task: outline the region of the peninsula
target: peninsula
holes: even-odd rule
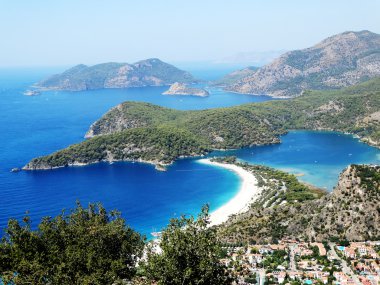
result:
[[[194,111],[182,111],[170,109],[146,103],[130,102],[123,103],[112,109],[92,125],[86,135],[89,139],[81,143],[70,146],[53,154],[33,159],[25,166],[23,170],[34,170],[88,164],[103,161],[142,161],[156,164],[157,166],[171,164],[176,158],[202,155],[215,149],[229,149],[249,146],[280,143],[280,136],[292,129],[325,130],[345,132],[358,136],[362,141],[375,146],[380,146],[380,126],[377,115],[380,109],[380,79],[375,79],[355,86],[336,91],[313,91],[296,98],[285,101],[270,101],[259,103],[253,103],[234,107]]]
[[[162,93],[162,94],[167,95],[187,95],[194,96],[205,97],[209,95],[209,93],[207,90],[200,88],[190,87],[183,83],[175,82],[177,83],[172,84],[168,90]]]

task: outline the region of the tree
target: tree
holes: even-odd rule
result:
[[[170,224],[163,230],[159,244],[160,250],[150,250],[147,257],[147,261],[144,266],[145,274],[149,282],[156,282],[161,285],[202,285],[217,284],[222,285],[227,284],[231,284],[232,280],[226,267],[219,262],[221,249],[216,236],[215,230],[209,227],[209,221],[208,206],[204,206],[196,221],[193,217],[182,216],[179,218],[171,219]]]
[[[55,218],[47,217],[43,219],[36,230],[32,230],[30,219],[25,217],[22,224],[15,220],[10,220],[4,236],[0,243],[0,273],[5,284],[60,284],[64,285],[81,284],[86,285],[111,284],[119,280],[132,278],[135,273],[135,266],[137,259],[141,256],[144,245],[144,238],[126,225],[119,212],[113,211],[108,214],[101,204],[90,204],[87,209],[83,208],[78,201],[76,209],[69,214],[62,213]]]

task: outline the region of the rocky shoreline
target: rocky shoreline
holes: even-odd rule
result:
[[[168,90],[162,93],[164,95],[187,95],[194,96],[205,97],[209,96],[209,92],[206,90],[201,88],[189,87],[185,84],[177,82],[173,84],[172,84]]]

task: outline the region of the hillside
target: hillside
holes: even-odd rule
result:
[[[176,82],[187,83],[191,83],[195,81],[192,75],[158,59],[153,58],[137,62],[133,64],[123,63],[104,63],[92,66],[88,66],[81,64],[69,69],[62,73],[50,77],[35,84],[34,87],[43,90],[61,90],[76,91],[97,89],[110,88],[121,88],[170,85]]]
[[[271,186],[263,195],[265,199],[253,204],[247,212],[232,217],[224,224],[218,228],[219,235],[226,243],[243,243],[254,241],[259,243],[272,242],[278,239],[287,238],[322,241],[334,238],[353,241],[375,240],[380,238],[380,207],[380,166],[351,165],[341,173],[338,184],[331,194],[324,195],[320,198],[300,200],[290,200],[286,198],[289,191],[283,190],[285,187]],[[273,181],[273,175],[269,174],[256,166],[244,165],[244,167],[265,181]],[[281,200],[287,203],[269,203],[273,200],[277,201],[281,197],[286,197]],[[284,180],[280,175],[277,181]],[[303,192],[295,191],[298,195]]]
[[[167,164],[182,156],[188,156],[199,155],[214,149],[224,149],[239,148],[247,146],[280,143],[280,135],[291,129],[330,130],[352,133],[360,137],[363,141],[376,146],[380,146],[380,122],[379,118],[380,102],[380,78],[356,86],[336,91],[314,91],[291,100],[271,101],[241,105],[234,107],[204,110],[200,111],[179,111],[161,107],[146,103],[125,102],[112,109],[92,125],[86,135],[91,139],[48,156],[34,159],[24,167],[28,170],[43,169],[74,164],[85,164],[100,161],[129,160],[149,161],[158,164]],[[161,136],[163,129],[167,135]],[[160,143],[154,144],[158,138]]]
[[[219,86],[227,86],[233,84],[238,81],[239,81],[244,78],[253,75],[259,68],[257,67],[251,66],[246,68],[235,71],[226,75],[220,79],[216,80],[212,82],[212,85]]]
[[[361,31],[359,32],[347,32],[330,37],[315,45],[309,48],[287,52],[273,62],[242,78],[238,78],[226,86],[226,90],[242,93],[253,94],[266,94],[275,97],[292,97],[300,95],[304,91],[310,89],[316,90],[335,89],[350,86],[380,75],[380,35],[367,31]],[[228,77],[235,76],[232,72]]]

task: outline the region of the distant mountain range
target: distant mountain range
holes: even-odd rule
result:
[[[217,83],[227,85],[225,88],[230,91],[249,94],[266,94],[275,97],[292,97],[300,95],[305,89],[314,89],[318,90],[327,89],[336,89],[356,84],[378,76],[380,76],[380,35],[369,31],[361,31],[359,32],[347,32],[330,37],[312,47],[300,50],[291,51],[286,53],[267,65],[260,68],[255,72],[248,73],[247,76],[237,76],[236,72],[226,77],[227,81],[220,81]],[[230,77],[235,75],[237,79],[231,82]],[[237,74],[242,74],[238,70]]]
[[[34,87],[41,90],[60,90],[77,91],[110,88],[121,88],[170,85],[176,82],[185,83],[192,83],[196,81],[190,73],[179,69],[174,66],[155,58],[140,61],[133,64],[123,63],[104,63],[92,66],[88,66],[81,64],[69,69],[62,73],[50,77],[35,84]]]
[[[271,51],[258,51],[240,52],[231,56],[225,57],[219,60],[214,61],[215,64],[246,64],[257,66],[261,66],[266,64],[270,62],[281,55],[287,51],[285,50],[275,50]]]

